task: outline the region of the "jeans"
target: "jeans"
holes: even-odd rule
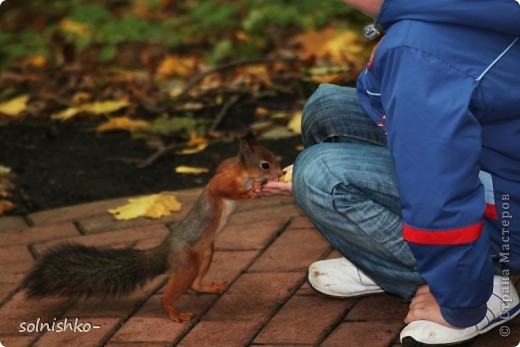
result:
[[[407,244],[402,238],[402,222],[395,170],[386,143],[386,135],[368,116],[359,104],[355,88],[322,84],[307,102],[304,108],[302,122],[302,136],[305,149],[295,160],[293,176],[293,194],[295,202],[304,212],[328,242],[345,257],[371,278],[387,292],[394,294],[407,301],[412,299],[418,287],[424,283],[416,269],[415,260]]]

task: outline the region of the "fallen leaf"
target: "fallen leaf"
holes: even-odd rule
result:
[[[96,115],[107,114],[112,113],[128,106],[129,106],[129,102],[126,100],[110,100],[108,101],[96,102],[79,105],[74,107],[70,107],[58,113],[51,116],[51,119],[65,121],[70,119],[82,112],[92,113]]]
[[[61,30],[67,32],[72,33],[78,36],[82,36],[86,34],[87,33],[89,28],[87,24],[81,23],[68,19],[63,19],[59,24],[60,31]]]
[[[128,204],[107,211],[112,214],[116,220],[129,220],[141,217],[156,219],[169,215],[173,212],[177,212],[181,210],[182,205],[173,195],[161,194],[154,194],[131,199],[130,198]]]
[[[192,73],[196,68],[199,59],[195,57],[186,57],[169,55],[162,60],[158,66],[154,76],[159,77],[168,77],[174,75],[184,77]]]
[[[208,144],[209,143],[201,143],[193,147],[188,147],[176,152],[176,154],[183,155],[191,155],[199,153],[203,151],[207,148]]]
[[[29,96],[27,95],[21,95],[10,100],[0,103],[0,113],[2,113],[8,116],[15,117],[19,115],[21,113],[26,109],[28,100],[29,100]]]
[[[129,102],[126,100],[116,100],[112,101],[107,101],[97,102],[81,105],[82,110],[96,114],[105,114],[114,112],[126,107],[129,106]]]
[[[291,131],[296,134],[301,134],[302,111],[297,111],[292,114],[292,115],[287,125],[287,128]]]
[[[291,131],[286,127],[282,126],[275,126],[260,135],[260,139],[269,140],[281,139],[286,138],[297,136],[298,135]]]
[[[12,202],[5,200],[0,200],[0,216],[1,216],[7,212],[8,212],[14,208],[15,206]]]
[[[177,173],[184,174],[193,174],[197,175],[199,174],[208,173],[209,171],[209,169],[203,167],[187,166],[179,166],[175,168],[175,172]]]
[[[138,129],[148,126],[149,124],[147,121],[130,119],[129,117],[116,117],[111,119],[99,125],[96,130],[99,132],[102,132],[118,130],[126,130],[132,132]]]
[[[41,55],[33,55],[35,56],[30,56],[25,59],[24,62],[25,64],[33,66],[38,68],[42,68],[46,66],[47,64],[47,58]]]
[[[51,116],[51,119],[65,121],[69,119],[74,117],[81,112],[83,110],[79,107],[70,107],[66,109],[55,114]]]
[[[300,47],[297,53],[300,61],[309,61],[315,58],[318,62],[317,66],[325,63],[331,65],[354,65],[356,66],[363,65],[370,55],[371,45],[359,33],[349,30],[343,31],[330,27],[320,31],[310,30],[295,37],[296,42]]]

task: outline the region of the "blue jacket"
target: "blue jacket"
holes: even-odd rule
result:
[[[403,235],[417,260],[418,269],[440,305],[443,316],[452,325],[466,327],[480,322],[486,314],[486,303],[492,292],[493,263],[490,254],[494,255],[502,267],[502,274],[508,275],[511,269],[520,270],[520,40],[520,0],[386,0],[376,21],[383,27],[385,34],[375,49],[372,57],[358,79],[358,93],[360,101],[372,119],[385,128],[398,180],[403,220]]]

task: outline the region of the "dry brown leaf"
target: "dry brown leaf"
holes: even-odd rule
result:
[[[5,200],[0,200],[0,216],[4,215],[6,213],[15,208],[15,206],[12,202]]]
[[[96,130],[99,132],[102,132],[118,130],[126,130],[131,132],[149,125],[149,122],[142,120],[134,120],[127,117],[115,117],[99,125]]]
[[[155,73],[155,77],[161,78],[173,76],[177,76],[184,77],[190,75],[196,68],[200,58],[192,57],[186,57],[171,55],[164,58],[158,66]]]
[[[8,116],[13,117],[19,116],[22,112],[26,110],[27,104],[29,99],[29,95],[23,95],[16,97],[7,101],[0,103],[0,113],[4,114]]]
[[[116,220],[129,220],[141,217],[156,219],[169,215],[173,212],[177,212],[181,210],[182,204],[172,195],[162,193],[158,194],[154,194],[131,199],[130,198],[128,204],[107,211],[112,214]]]
[[[363,64],[368,58],[370,54],[370,48],[365,39],[359,34],[353,31],[340,31],[336,28],[327,28],[320,31],[310,30],[296,37],[296,41],[300,47],[297,53],[300,60],[310,60],[313,56],[319,60],[323,60],[334,65],[340,65],[348,63],[355,64]]]

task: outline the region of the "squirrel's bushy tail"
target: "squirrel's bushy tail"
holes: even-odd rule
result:
[[[156,248],[144,251],[129,248],[121,249],[95,248],[77,244],[64,244],[52,249],[46,253],[42,257],[24,280],[23,285],[27,290],[27,294],[31,297],[63,296],[72,298],[85,297],[114,297],[127,295],[134,291],[137,287],[141,287],[149,280],[167,271],[167,257],[166,250],[160,246]]]

